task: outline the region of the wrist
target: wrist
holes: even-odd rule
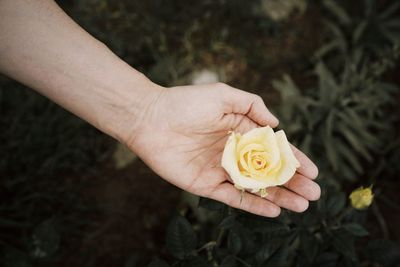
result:
[[[131,143],[137,134],[140,128],[143,127],[145,114],[153,107],[162,93],[166,89],[149,80],[146,76],[132,69],[133,72],[129,79],[114,88],[111,101],[108,101],[105,107],[107,115],[102,117],[102,119],[98,121],[98,128],[120,142],[126,144]]]

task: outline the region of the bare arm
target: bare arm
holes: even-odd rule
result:
[[[132,129],[127,129],[127,124],[134,128],[132,117],[141,112],[156,96],[161,89],[154,84],[115,55],[102,43],[95,39],[68,17],[53,0],[0,0],[0,71],[13,78],[36,90],[106,133],[120,140],[124,139]],[[129,123],[122,120],[129,117]]]
[[[103,44],[92,37],[69,18],[52,0],[0,0],[0,71],[36,90],[109,135],[124,143],[136,153],[155,171],[163,178],[181,188],[196,194],[209,197],[250,212],[271,217],[279,215],[281,207],[301,212],[308,208],[308,200],[315,200],[319,198],[320,190],[317,184],[311,180],[317,176],[318,171],[315,165],[300,151],[296,151],[296,155],[302,166],[289,183],[282,187],[268,187],[269,194],[266,199],[247,192],[242,201],[240,193],[229,181],[227,174],[221,167],[221,157],[228,131],[246,132],[255,127],[268,125],[275,127],[279,122],[269,111],[260,97],[222,84],[168,88],[164,88],[154,84],[115,55]]]

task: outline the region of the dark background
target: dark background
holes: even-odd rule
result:
[[[367,31],[360,28],[369,2],[376,2],[374,13],[384,12],[394,1],[339,1],[352,20],[333,7],[316,1],[222,1],[152,0],[148,1],[110,0],[86,0],[82,1],[58,1],[65,11],[85,29],[110,47],[116,54],[156,82],[165,86],[188,84],[205,69],[215,73],[220,80],[233,86],[259,94],[271,108],[281,116],[281,125],[293,140],[311,156],[322,170],[321,180],[345,196],[358,186],[375,184],[376,207],[363,213],[359,222],[367,228],[372,238],[386,239],[397,245],[400,234],[397,225],[400,219],[399,192],[400,141],[399,136],[399,91],[395,86],[399,84],[398,45],[400,34],[399,12],[395,9],[388,14],[392,25],[385,29],[380,19],[369,19]],[[177,210],[189,220],[201,240],[206,240],[211,234],[201,234],[215,216],[197,208],[197,199],[166,183],[145,166],[139,159],[113,140],[33,91],[5,77],[0,77],[0,243],[2,262],[7,266],[137,266],[145,266],[156,254],[171,262],[173,258],[165,247],[165,229]],[[342,77],[341,70],[348,68],[359,50],[363,51],[363,65],[370,66],[376,63],[368,75],[359,75],[348,83],[339,83],[337,91],[350,87],[346,85],[357,83],[357,88],[346,96],[356,103],[345,106],[359,115],[349,118],[358,128],[350,128],[348,135],[338,128],[340,117],[330,120],[330,110],[344,110],[341,99],[328,103],[326,99],[335,89],[329,85],[331,77]],[[290,96],[294,92],[288,84],[279,84],[284,74],[295,82],[301,96],[294,100]],[[373,263],[389,267],[376,259],[362,260],[366,267]],[[318,63],[322,60],[332,72],[328,75]],[[349,147],[340,150],[335,144],[342,142]],[[331,135],[325,133],[330,124],[333,129]],[[361,251],[365,245],[355,245]],[[298,105],[302,101],[311,105]],[[378,127],[373,121],[383,124]]]

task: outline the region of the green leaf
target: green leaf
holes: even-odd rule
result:
[[[352,41],[354,45],[358,43],[361,39],[363,34],[364,34],[366,30],[368,25],[368,21],[363,21],[358,24],[353,33],[352,40]]]
[[[220,267],[236,267],[237,265],[237,263],[235,257],[236,256],[230,255],[226,257],[225,257],[222,262],[221,261]]]
[[[361,154],[365,158],[370,161],[372,160],[372,158],[369,152],[365,146],[361,143],[359,138],[347,127],[340,123],[339,124],[338,122],[337,127],[339,131],[349,143],[352,147],[354,149]]]
[[[233,231],[230,231],[228,237],[228,247],[229,251],[233,254],[238,254],[240,251],[242,247],[242,243],[241,239],[239,235]]]
[[[220,225],[219,223],[219,228],[223,228],[228,229],[234,226],[236,219],[236,215],[230,215],[226,217],[221,221]]]
[[[369,259],[384,266],[394,266],[400,262],[400,246],[389,240],[380,239],[376,240],[371,240],[367,245],[365,256]]]
[[[317,65],[316,68],[316,72],[318,76],[320,97],[322,104],[329,106],[333,104],[336,99],[338,95],[339,87],[334,77],[334,76],[321,60]]]
[[[188,266],[193,267],[208,267],[210,266],[205,259],[201,258],[203,257],[195,256],[197,257],[193,257],[183,260],[185,261],[182,261],[180,266],[184,267]]]
[[[328,160],[332,167],[334,171],[337,171],[338,169],[338,161],[337,152],[335,148],[335,144],[339,141],[337,139],[333,137],[326,136],[323,139],[324,144],[327,157]]]
[[[254,232],[259,233],[268,233],[281,231],[285,231],[285,232],[289,230],[288,226],[282,222],[276,219],[264,218],[262,218],[250,215],[246,215],[248,216],[243,216],[238,218],[238,221],[243,225],[250,229]]]
[[[303,255],[307,258],[309,262],[313,262],[314,257],[317,255],[318,249],[319,246],[318,241],[313,234],[308,232],[309,231],[301,231],[300,234],[300,248],[302,252]]]
[[[396,1],[393,1],[393,4],[390,6],[383,12],[378,15],[378,18],[382,19],[386,19],[393,15],[397,12],[400,7],[400,2]]]
[[[324,0],[323,3],[331,13],[335,16],[336,16],[340,23],[345,24],[343,25],[348,25],[351,23],[351,19],[349,15],[347,13],[336,1],[332,0]]]
[[[31,253],[34,258],[43,258],[48,257],[54,254],[58,250],[60,242],[60,236],[56,229],[54,223],[55,225],[54,219],[49,219],[44,221],[35,228],[32,235]]]
[[[6,248],[4,252],[4,249],[3,252],[2,263],[7,267],[31,267],[32,265],[29,259],[29,256],[18,250],[11,248]]]
[[[346,257],[351,259],[355,259],[356,258],[356,254],[354,245],[354,241],[352,237],[348,232],[341,229],[332,232],[331,239],[332,237],[332,244],[337,251]]]
[[[314,54],[314,56],[318,59],[323,57],[336,49],[340,49],[340,48],[342,45],[342,41],[340,40],[333,40],[321,46]]]
[[[357,157],[356,153],[347,146],[347,144],[343,144],[343,143],[339,141],[336,143],[336,147],[338,151],[342,156],[342,157],[348,161],[349,165],[353,169],[358,173],[360,174],[363,172],[363,168],[360,163]]]
[[[257,262],[262,263],[266,261],[268,259],[279,249],[282,244],[283,240],[283,238],[278,238],[280,239],[274,238],[276,239],[270,239],[264,244],[262,246],[257,252],[256,254],[256,258]]]
[[[207,198],[201,197],[199,200],[199,207],[201,207],[210,210],[214,211],[218,211],[224,208],[224,204],[220,202]]]
[[[348,223],[343,225],[343,228],[353,235],[356,236],[361,237],[369,235],[368,231],[362,226],[360,224],[354,223]]]
[[[336,194],[331,196],[328,200],[326,206],[327,212],[331,215],[329,216],[333,217],[337,215],[342,211],[345,206],[346,202],[346,197],[344,193],[342,192],[340,192]]]
[[[325,21],[325,23],[327,27],[335,36],[335,38],[338,43],[338,48],[343,52],[347,52],[348,48],[347,41],[347,39],[342,31],[338,26],[333,23],[329,21]]]
[[[175,258],[182,259],[186,258],[196,247],[197,244],[196,235],[189,222],[185,218],[178,214],[172,219],[167,228],[166,242],[166,246],[168,250]]]
[[[281,247],[269,258],[263,266],[268,267],[274,267],[285,266],[285,265],[287,262],[288,255],[289,253],[289,249],[286,247]]]
[[[161,259],[157,258],[156,258],[150,262],[148,266],[149,267],[169,267],[168,263]]]
[[[317,267],[334,267],[338,266],[337,263],[337,262],[339,258],[339,254],[332,252],[325,252],[317,256],[315,263]]]
[[[126,261],[124,267],[136,267],[138,263],[138,258],[139,258],[137,254],[134,254],[130,256]]]

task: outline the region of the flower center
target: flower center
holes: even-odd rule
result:
[[[265,159],[265,158],[260,155],[256,155],[252,157],[252,164],[255,170],[260,170],[265,168],[267,164],[266,160]]]

